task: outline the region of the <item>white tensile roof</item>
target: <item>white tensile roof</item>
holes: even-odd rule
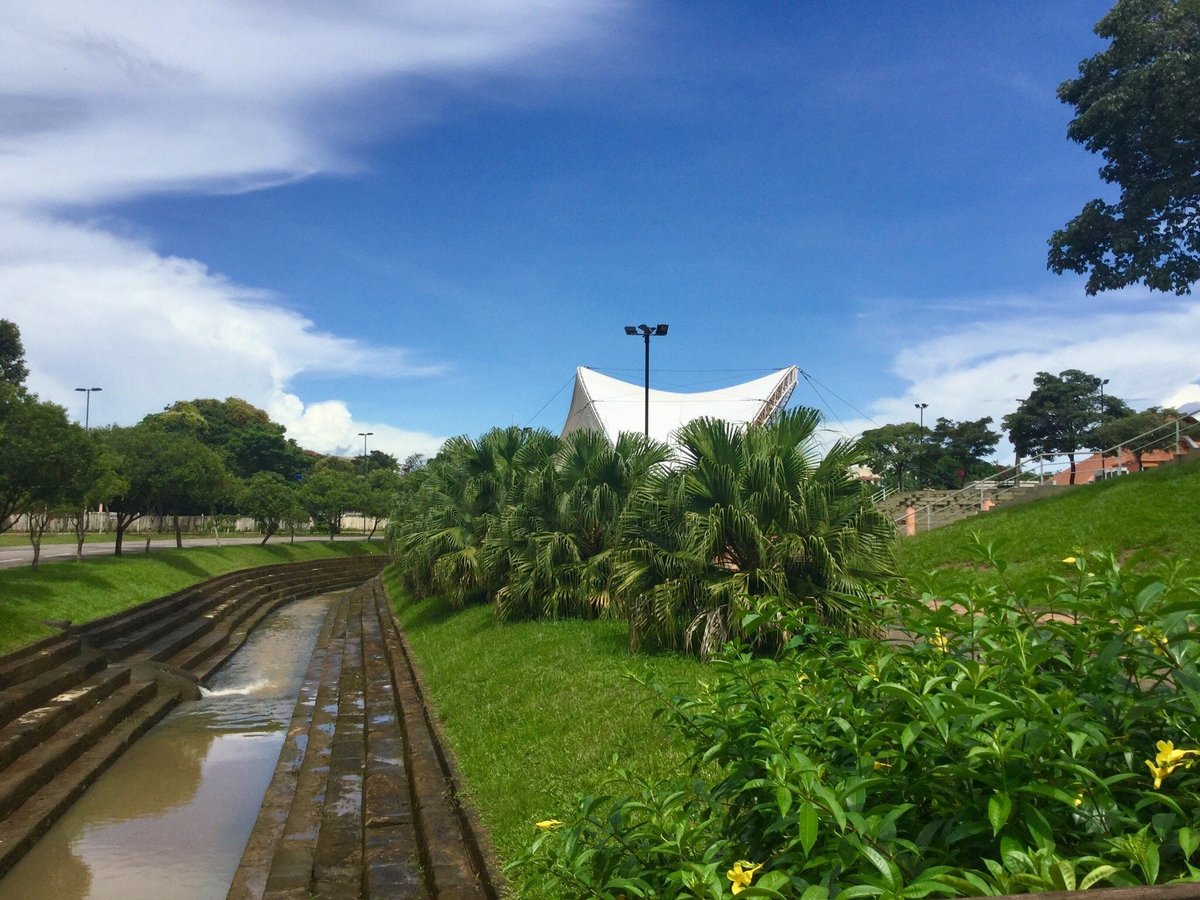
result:
[[[791,366],[754,380],[716,390],[693,393],[679,393],[651,389],[649,393],[649,413],[650,437],[674,445],[675,434],[684,424],[700,417],[718,418],[736,424],[760,424],[786,405],[797,382],[797,367]],[[570,410],[562,434],[584,429],[602,432],[613,444],[621,432],[643,432],[645,424],[645,386],[619,380],[582,366],[577,371]]]

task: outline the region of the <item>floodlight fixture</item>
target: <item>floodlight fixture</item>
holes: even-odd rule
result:
[[[629,325],[623,327],[627,336],[643,336],[645,348],[645,411],[644,429],[646,437],[649,437],[649,384],[650,362],[650,336],[665,336],[668,332],[668,324],[660,323],[652,328],[644,323],[637,326]]]
[[[90,430],[90,393],[102,391],[102,387],[92,387],[90,388],[80,387],[73,389],[78,392],[84,392],[86,397],[85,404],[85,430]]]

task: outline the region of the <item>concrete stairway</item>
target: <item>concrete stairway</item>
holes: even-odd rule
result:
[[[0,659],[0,874],[7,871],[96,778],[137,738],[161,719],[184,695],[234,653],[260,619],[289,599],[354,586],[377,574],[386,560],[380,556],[366,556],[264,567],[220,577],[39,643]]]
[[[381,584],[376,579],[348,594],[331,609],[314,653],[273,779],[229,893],[229,898],[498,897],[480,841],[478,823],[459,806],[451,764],[441,751]]]

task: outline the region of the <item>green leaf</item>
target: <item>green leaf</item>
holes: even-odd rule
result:
[[[786,816],[792,804],[792,794],[790,789],[785,786],[778,786],[775,791],[775,798],[781,817]]]
[[[1181,827],[1177,833],[1177,838],[1185,859],[1189,859],[1200,845],[1200,832],[1189,827]]]
[[[1158,848],[1156,844],[1150,843],[1146,848],[1141,865],[1147,884],[1156,884],[1160,866],[1160,861]]]
[[[828,889],[822,885],[809,885],[798,900],[828,900]]]
[[[1095,884],[1112,876],[1120,871],[1118,868],[1111,865],[1100,865],[1090,871],[1079,883],[1078,890],[1085,891],[1092,887]]]
[[[993,829],[993,837],[997,835],[1009,819],[1013,806],[1011,798],[1007,792],[997,791],[988,801],[988,817]]]
[[[900,738],[902,749],[907,751],[920,733],[924,727],[923,723],[912,721],[907,724],[903,730]]]
[[[1051,868],[1051,876],[1054,883],[1060,890],[1071,891],[1075,890],[1076,883],[1076,879],[1073,865],[1068,860],[1057,859]]]
[[[806,857],[810,854],[812,848],[816,841],[819,823],[816,807],[809,802],[805,802],[799,808],[797,825],[799,838]]]

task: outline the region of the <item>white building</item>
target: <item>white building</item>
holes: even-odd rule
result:
[[[797,367],[791,366],[757,379],[721,389],[692,393],[679,393],[651,389],[649,393],[649,437],[675,446],[675,434],[684,424],[700,417],[718,418],[736,424],[761,424],[786,405],[797,383]],[[562,432],[563,436],[578,430],[601,431],[612,444],[622,432],[645,432],[646,395],[644,386],[619,380],[581,366],[577,371],[570,410]]]

